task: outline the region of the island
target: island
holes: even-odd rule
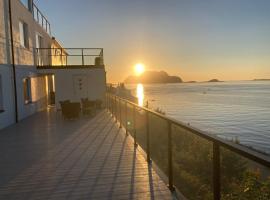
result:
[[[270,79],[254,79],[254,81],[270,81]]]
[[[168,83],[181,83],[183,82],[181,78],[177,76],[173,76],[167,75],[169,74],[164,71],[145,71],[144,73],[139,76],[132,76],[132,75],[126,78],[124,82],[128,84],[134,84],[138,83],[147,84]]]
[[[206,82],[224,82],[217,79],[212,79]]]

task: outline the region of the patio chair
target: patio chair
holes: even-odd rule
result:
[[[95,101],[95,104],[97,109],[101,109],[102,107],[102,100],[99,99]]]
[[[82,111],[83,115],[92,115],[96,113],[96,109],[95,102],[87,100],[89,99],[87,98],[83,98],[81,99],[82,107]]]
[[[65,119],[74,119],[79,118],[80,114],[81,106],[80,108],[80,103],[78,102],[71,102],[68,100],[64,101],[61,101],[59,102],[61,106],[62,114]]]
[[[75,119],[79,118],[81,109],[81,106],[79,102],[72,102],[68,104],[67,103],[67,107],[66,118],[69,119]]]
[[[65,119],[67,115],[67,110],[69,109],[67,109],[69,102],[70,104],[70,100],[65,100],[63,101],[59,101],[61,107],[62,115]]]

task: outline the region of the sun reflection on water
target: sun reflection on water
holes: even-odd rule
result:
[[[144,89],[143,84],[137,84],[137,95],[136,95],[138,99],[138,105],[142,107],[144,104]]]

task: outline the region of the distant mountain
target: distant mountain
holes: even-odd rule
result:
[[[161,72],[155,71],[145,71],[142,75],[138,76],[130,76],[126,78],[124,82],[127,83],[181,83],[183,82],[181,78],[177,76],[170,76],[164,71],[159,71]]]

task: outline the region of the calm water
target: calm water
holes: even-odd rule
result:
[[[241,81],[237,82],[209,83],[160,84],[154,85],[144,85],[144,98],[148,101],[151,108],[161,108],[169,116],[182,121],[200,129],[227,139],[238,139],[241,144],[247,145],[270,154],[270,81]],[[127,87],[136,95],[136,85],[128,85]]]

